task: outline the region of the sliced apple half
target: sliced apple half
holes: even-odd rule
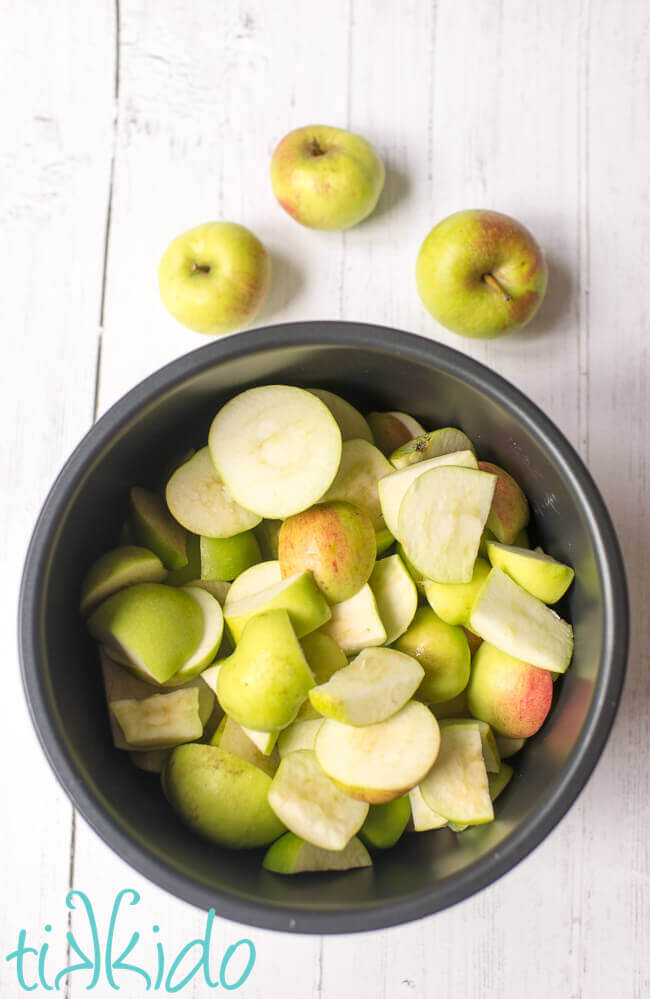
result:
[[[225,602],[225,606],[254,595],[282,581],[282,575],[279,560],[272,560],[259,563],[245,570],[232,582]]]
[[[425,802],[434,810],[451,822],[458,824],[481,824],[492,820],[494,816],[489,790],[487,772],[483,755],[481,736],[477,724],[447,724],[441,730],[440,748],[436,761],[420,786]]]
[[[133,487],[130,492],[131,513],[129,527],[133,543],[140,545],[154,552],[169,570],[177,570],[187,565],[186,534],[182,526],[174,520],[158,495],[147,490]]]
[[[487,551],[491,564],[505,572],[512,579],[530,593],[546,604],[554,604],[565,594],[572,582],[575,574],[573,569],[538,550],[531,551],[525,548],[505,545],[495,542],[487,541]]]
[[[386,631],[380,617],[374,595],[369,585],[365,584],[354,596],[331,607],[331,617],[322,627],[322,631],[335,641],[345,653],[353,655],[367,647],[382,646],[386,641]]]
[[[488,783],[491,800],[494,802],[499,796],[508,784],[513,776],[514,771],[512,766],[506,763],[502,763],[498,773],[488,773]]]
[[[166,682],[166,686],[177,686],[197,675],[215,658],[219,649],[223,633],[224,620],[222,608],[217,599],[203,588],[187,586],[182,588],[195,602],[201,611],[203,622],[203,631],[199,642],[193,653],[183,664],[176,674]]]
[[[248,621],[257,615],[266,611],[280,609],[287,610],[296,634],[300,638],[315,630],[329,620],[332,613],[325,597],[316,584],[310,572],[300,572],[247,597],[236,600],[228,599],[224,609],[225,619],[234,641],[238,642]]]
[[[419,785],[409,790],[409,801],[411,809],[411,818],[414,832],[422,832],[445,827],[447,824],[447,819],[429,807],[422,794],[420,786]]]
[[[363,824],[368,812],[368,804],[353,798],[341,791],[322,769],[313,751],[304,749],[292,752],[283,758],[268,791],[268,802],[275,813],[288,829],[296,835],[323,849],[339,851],[344,849]]]
[[[357,409],[344,399],[336,394],[327,390],[310,388],[308,391],[319,398],[328,408],[335,420],[339,428],[343,442],[352,439],[363,439],[373,444],[373,438],[371,430],[367,421]]]
[[[446,427],[415,437],[395,450],[390,457],[391,464],[398,469],[404,468],[422,461],[451,453],[467,451],[475,453],[474,445],[464,432],[452,427]]]
[[[365,846],[357,837],[353,837],[343,850],[326,850],[309,843],[292,833],[286,833],[270,846],[261,864],[266,870],[279,874],[292,875],[306,872],[343,871],[372,866],[372,860]]]
[[[341,433],[334,418],[325,404],[310,392],[292,386],[272,385],[253,388],[241,393],[224,405],[213,420],[209,434],[209,448],[215,466],[238,503],[262,517],[283,519],[308,508],[324,495],[334,479],[341,459]]]
[[[277,754],[272,752],[272,747],[269,753],[265,753],[251,740],[249,732],[225,714],[210,740],[210,744],[220,748],[257,767],[272,777],[275,773],[279,764],[279,758]]]
[[[470,627],[473,632],[497,648],[515,658],[540,668],[562,673],[568,668],[573,652],[573,628],[541,601],[525,590],[499,569],[495,567],[490,572],[477,598],[470,616]]]
[[[322,716],[312,719],[304,719],[298,718],[279,734],[277,745],[279,756],[283,757],[294,751],[305,749],[313,750],[317,733],[324,720]]]
[[[441,730],[450,725],[473,725],[477,726],[480,734],[482,750],[485,763],[488,773],[498,773],[501,766],[501,760],[495,735],[490,725],[483,721],[471,718],[447,718],[440,721]]]
[[[441,456],[395,471],[391,467],[391,472],[380,480],[378,484],[378,492],[382,513],[387,527],[391,533],[401,541],[399,534],[399,512],[401,504],[411,484],[418,478],[432,469],[449,465],[477,469],[477,462],[474,455],[470,450]]]
[[[366,648],[348,665],[334,673],[329,681],[310,690],[309,697],[314,708],[322,715],[353,726],[365,726],[384,721],[402,708],[415,692],[424,676],[424,670],[414,658],[398,651],[386,648]]]
[[[214,467],[208,447],[204,447],[174,473],[167,484],[165,496],[168,507],[175,519],[185,528],[195,534],[215,538],[228,538],[253,528],[260,522],[261,517],[240,505],[234,498]]]
[[[164,582],[168,573],[158,556],[146,548],[131,545],[117,548],[105,553],[94,563],[84,578],[81,589],[80,609],[82,614],[86,615],[111,594],[132,584],[143,582]]]
[[[411,483],[400,506],[398,535],[411,562],[423,573],[424,577],[440,583],[467,583],[471,581],[481,536],[489,512],[497,477],[486,473],[463,467],[444,466],[430,469]]]
[[[346,441],[343,445],[340,464],[336,476],[324,498],[325,501],[336,500],[343,500],[351,503],[365,512],[371,521],[376,531],[385,527],[378,495],[378,481],[393,471],[392,467],[380,450],[366,440],[355,439]]]
[[[377,561],[368,582],[375,598],[379,615],[386,631],[386,644],[390,645],[407,630],[417,610],[418,598],[417,588],[399,555],[395,554]]]
[[[317,759],[327,774],[350,796],[372,804],[381,804],[401,796],[422,780],[435,761],[440,743],[440,732],[437,721],[427,707],[418,702],[411,701],[385,721],[363,727],[355,727],[327,718],[317,734],[315,749]]]
[[[199,692],[197,688],[187,688],[168,693],[154,694],[142,700],[128,699],[113,701],[110,705],[111,711],[122,731],[126,743],[131,747],[137,749],[163,749],[199,739],[204,732],[199,713]]]
[[[263,755],[268,756],[272,753],[277,741],[278,735],[278,731],[270,732],[260,731],[242,726],[242,730],[249,739],[250,739]]]

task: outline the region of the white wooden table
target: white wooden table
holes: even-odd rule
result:
[[[158,299],[155,267],[168,239],[194,224],[219,217],[250,224],[274,255],[275,285],[259,322],[340,317],[392,325],[434,337],[472,354],[516,383],[548,412],[583,454],[610,506],[624,548],[630,583],[633,637],[625,694],[612,737],[590,783],[570,813],[534,854],[494,886],[453,909],[414,924],[360,937],[296,937],[252,930],[258,963],[240,994],[250,999],[364,999],[442,996],[457,999],[645,999],[650,993],[649,755],[650,751],[650,383],[650,184],[650,9],[646,1],[486,0],[155,0],[5,0],[0,31],[0,195],[2,296],[0,587],[4,661],[0,703],[1,761],[0,996],[23,995],[7,957],[22,927],[39,943],[49,939],[48,970],[64,967],[68,886],[86,890],[104,927],[116,890],[133,886],[143,895],[133,925],[144,930],[157,923],[170,953],[202,930],[204,916],[147,883],[115,857],[72,811],[35,741],[20,687],[14,632],[18,583],[28,536],[55,473],[94,419],[135,383],[167,361],[205,342],[168,318]],[[526,222],[548,250],[551,286],[544,308],[527,332],[489,343],[462,341],[435,325],[420,305],[412,277],[418,244],[436,219],[465,206],[497,208]],[[289,128],[315,121],[349,127],[371,138],[387,162],[389,181],[372,220],[344,235],[311,232],[293,223],[275,204],[267,177],[270,151]],[[216,931],[224,946],[247,933],[222,919]],[[65,994],[72,999],[84,995],[89,976],[74,975]],[[122,994],[144,995],[137,979],[126,976]],[[199,984],[180,993],[201,997],[215,993]],[[103,978],[93,995],[114,995]]]

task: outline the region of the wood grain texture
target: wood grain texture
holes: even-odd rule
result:
[[[9,388],[3,394],[2,466],[19,487],[3,502],[0,541],[8,556],[1,624],[13,633],[17,580],[26,539],[49,482],[93,418],[98,328],[103,327],[97,398],[98,413],[163,363],[206,342],[167,317],[159,301],[155,266],[170,237],[208,218],[232,219],[253,227],[274,255],[274,286],[259,322],[342,317],[411,329],[466,351],[512,380],[545,409],[584,455],[608,502],[623,545],[631,587],[633,635],[627,686],[613,735],[591,781],[570,813],[531,857],[491,888],[449,911],[405,927],[351,937],[306,938],[251,931],[258,953],[256,970],[242,992],[248,999],[394,999],[448,995],[460,998],[644,999],[650,993],[649,786],[650,718],[650,561],[648,327],[650,292],[644,271],[650,245],[649,153],[650,16],[645,0],[628,0],[623,10],[602,0],[543,4],[509,0],[489,5],[457,0],[344,0],[314,2],[119,0],[119,32],[114,4],[65,1],[47,16],[13,3],[5,34],[3,105],[15,141],[0,148],[0,206],[12,291],[7,306]],[[534,231],[548,252],[551,287],[543,309],[526,331],[489,343],[461,341],[435,324],[418,301],[413,274],[417,248],[433,223],[453,210],[474,206],[495,208],[518,217]],[[68,880],[71,814],[31,735],[14,668],[0,707],[4,744],[19,747],[34,783],[2,769],[2,798],[16,803],[2,837],[20,857],[5,873],[6,896],[20,899],[20,921],[13,908],[0,911],[2,943],[24,924],[36,930],[61,907]],[[293,223],[274,203],[267,164],[275,144],[288,129],[313,121],[344,125],[371,138],[387,163],[387,186],[374,216],[346,234],[311,232]],[[171,950],[200,932],[205,918],[135,875],[77,820],[73,883],[92,892],[97,909],[106,914],[118,887],[137,887],[143,898],[134,926],[158,925]],[[216,937],[228,943],[243,929],[219,919]],[[85,993],[81,977],[69,989],[69,999]],[[17,76],[23,84],[17,101],[10,83]],[[186,995],[213,994],[198,985]]]

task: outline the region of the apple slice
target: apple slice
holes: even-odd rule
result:
[[[411,809],[408,794],[389,802],[377,805],[371,805],[365,821],[359,832],[359,837],[370,849],[386,849],[392,847],[401,837],[405,830],[411,816]]]
[[[261,562],[244,571],[232,582],[225,601],[224,610],[229,605],[254,595],[282,581],[282,575],[279,560]]]
[[[129,757],[131,761],[137,768],[149,773],[161,773],[164,769],[171,755],[172,749],[134,750],[129,752]]]
[[[250,737],[249,732],[225,714],[210,741],[211,745],[218,746],[222,749],[255,766],[272,777],[275,773],[279,764],[277,753],[264,753]],[[273,733],[273,741],[277,737]]]
[[[280,733],[277,744],[279,756],[282,758],[290,753],[298,750],[307,749],[313,750],[317,733],[324,720],[321,716],[313,719],[298,719]]]
[[[224,581],[201,579],[192,579],[185,585],[188,587],[204,589],[214,597],[223,608],[230,588],[230,584]]]
[[[246,736],[250,739],[263,755],[268,756],[272,753],[277,742],[278,732],[269,732],[259,731],[242,726],[242,730]]]
[[[324,498],[326,502],[333,500],[344,500],[364,511],[371,521],[376,531],[385,527],[378,496],[377,483],[382,477],[392,472],[392,466],[377,448],[365,440],[354,439],[346,441],[343,445],[340,464],[336,476]]]
[[[375,598],[369,585],[365,584],[356,594],[347,600],[332,606],[330,619],[323,625],[321,630],[336,642],[346,654],[356,654],[365,648],[383,645],[386,641],[387,635],[379,614]]]
[[[496,738],[497,747],[502,761],[513,756],[522,749],[527,740],[524,738],[513,738],[502,736],[497,733]]]
[[[397,471],[391,470],[391,474],[387,475],[381,479],[378,485],[378,491],[381,508],[387,527],[391,533],[401,541],[399,534],[399,512],[401,504],[412,482],[416,479],[432,469],[449,465],[477,469],[476,458],[470,450],[437,457]]]
[[[355,727],[330,719],[325,720],[317,735],[315,749],[318,760],[326,773],[351,797],[373,804],[381,804],[400,797],[421,781],[431,768],[437,756],[440,740],[440,731],[436,720],[427,707],[417,701],[410,701],[399,711],[384,721],[362,727]]]
[[[174,518],[188,530],[195,534],[215,538],[229,538],[255,527],[262,518],[236,502],[214,467],[208,447],[204,447],[172,475],[166,487],[166,502]]]
[[[540,551],[531,551],[521,547],[510,546],[488,541],[487,546],[488,556],[492,565],[504,571],[508,576],[534,596],[541,600],[546,604],[553,604],[560,600],[571,584],[575,575],[574,570]]]
[[[152,552],[145,548],[137,546],[123,546],[105,553],[92,566],[84,578],[81,589],[80,611],[85,616],[111,594],[130,585],[141,582],[163,582],[167,576],[167,571],[159,558]]]
[[[382,648],[366,648],[348,665],[334,673],[329,681],[310,690],[309,697],[314,708],[324,716],[355,726],[366,726],[382,722],[400,710],[412,696],[424,676],[424,671],[414,658],[392,649]]]
[[[305,749],[292,752],[283,758],[268,791],[268,802],[277,816],[294,834],[323,849],[342,851],[361,827],[368,813],[368,804],[354,799],[341,791],[322,769],[313,751]]]
[[[465,724],[477,726],[480,734],[482,750],[487,773],[498,773],[501,765],[501,761],[495,735],[489,724],[483,721],[472,718],[446,718],[440,721],[440,727],[442,731],[447,725],[461,725]]]
[[[529,506],[525,495],[516,481],[509,473],[499,466],[489,462],[479,461],[479,469],[498,476],[491,509],[486,525],[493,533],[495,537],[500,543],[513,544],[517,536],[528,524],[530,515]]]
[[[198,604],[203,618],[203,632],[200,640],[196,648],[173,677],[166,681],[166,686],[177,686],[197,675],[212,661],[217,654],[220,646],[223,633],[224,618],[221,607],[216,598],[202,588],[189,586],[182,589]]]
[[[440,750],[433,766],[422,782],[420,788],[425,801],[432,809],[453,823],[481,824],[492,820],[494,816],[489,790],[487,773],[482,748],[481,738],[478,726],[470,723],[445,725],[441,730]]]
[[[467,583],[441,583],[425,580],[423,584],[425,595],[431,607],[442,620],[451,625],[458,626],[467,626],[473,604],[491,568],[489,562],[478,556],[473,567],[471,581]]]
[[[390,455],[391,464],[398,469],[404,468],[425,460],[435,458],[445,454],[466,451],[475,452],[474,446],[466,434],[455,428],[447,427],[430,432],[414,438],[402,445]]]
[[[443,583],[467,583],[471,581],[481,536],[489,511],[496,482],[495,476],[463,467],[437,467],[426,472],[411,483],[400,506],[398,535],[409,558],[426,578]]]
[[[181,525],[174,520],[159,497],[145,489],[132,488],[130,492],[131,515],[129,523],[134,543],[153,551],[160,559],[168,570],[180,569],[188,563],[186,548],[186,534]]]
[[[425,596],[424,585],[424,578],[419,570],[410,562],[402,544],[397,541],[396,548],[396,554],[398,554],[414,583],[419,594]]]
[[[261,553],[257,539],[253,531],[245,531],[228,538],[200,537],[200,553],[201,577],[208,579],[222,581],[231,581],[253,565],[261,562]]]
[[[488,783],[489,791],[492,802],[496,800],[511,780],[514,772],[513,767],[506,763],[502,763],[501,767],[497,773],[488,773]]]
[[[335,420],[339,428],[343,442],[352,439],[363,439],[373,444],[373,436],[368,423],[358,410],[341,397],[327,390],[310,388],[308,391],[319,398],[328,408]]]
[[[552,610],[517,584],[498,568],[492,568],[475,603],[470,616],[470,629],[495,647],[515,658],[540,668],[562,673],[568,668],[573,652],[573,628]]]
[[[411,811],[411,819],[414,832],[419,832],[428,831],[434,829],[438,829],[447,826],[447,819],[431,809],[424,799],[420,786],[418,785],[409,791],[408,795]]]
[[[369,579],[369,584],[375,598],[379,615],[386,631],[386,644],[390,645],[407,630],[416,612],[418,600],[417,589],[400,556],[396,554],[377,561]]]
[[[307,508],[322,498],[334,479],[341,459],[341,435],[334,418],[322,401],[303,389],[280,385],[267,385],[244,391],[224,405],[213,420],[209,434],[209,446],[214,464],[237,501],[262,517],[283,519]]]
[[[396,411],[388,412],[372,412],[367,415],[367,421],[371,429],[375,443],[385,456],[389,455],[400,446],[408,441],[425,433],[424,427],[410,415]]]
[[[331,618],[331,611],[326,599],[317,586],[310,572],[299,572],[261,591],[237,600],[227,600],[224,610],[225,619],[234,641],[238,642],[248,621],[257,615],[266,611],[281,609],[287,610],[296,633],[299,638],[304,636],[317,629]]]
[[[170,570],[165,581],[168,585],[179,586],[184,586],[194,578],[201,575],[200,540],[199,536],[189,533],[186,539],[186,544],[187,564],[178,569]]]
[[[315,631],[304,637],[301,641],[301,646],[317,685],[324,684],[333,676],[335,672],[348,665],[348,659],[344,652],[332,638],[321,631]],[[307,698],[298,712],[297,720],[323,719]]]
[[[126,743],[131,747],[138,749],[163,749],[199,739],[204,731],[199,714],[199,692],[197,688],[190,688],[163,694],[154,694],[142,700],[128,699],[113,701],[110,705],[111,711],[122,731]]]
[[[265,869],[274,873],[289,875],[306,872],[343,871],[372,866],[372,860],[365,846],[357,837],[353,837],[343,850],[326,850],[309,843],[292,833],[286,833],[272,844],[261,863]]]

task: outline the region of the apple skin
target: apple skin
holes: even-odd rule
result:
[[[445,702],[459,695],[467,685],[470,673],[470,652],[468,642],[462,628],[450,625],[440,619],[429,606],[421,606],[417,611],[410,626],[394,644],[394,648],[415,658],[425,670],[425,676],[413,697],[434,706],[439,702]]]
[[[374,438],[375,445],[387,458],[400,447],[407,443],[418,435],[417,427],[424,432],[422,427],[413,420],[409,425],[407,413],[404,420],[399,412],[370,412],[366,417]]]
[[[384,185],[385,173],[383,164],[371,144],[362,137],[342,129],[321,125],[310,125],[291,131],[281,140],[273,154],[271,164],[271,182],[276,199],[289,215],[302,225],[311,228],[334,231],[346,229],[360,222],[374,210]]]
[[[517,221],[503,214],[485,210],[466,210],[450,215],[435,226],[424,240],[419,253],[416,268],[417,288],[423,303],[432,316],[447,329],[464,336],[485,339],[495,337],[522,327],[534,316],[542,302],[547,287],[548,273],[543,252],[529,231]],[[491,276],[491,284],[484,279],[486,275]]]
[[[497,479],[491,507],[486,523],[486,528],[490,530],[499,542],[511,545],[528,523],[530,515],[529,505],[525,495],[516,481],[509,473],[499,466],[489,462],[479,461],[478,466],[480,470],[496,475]]]
[[[210,335],[221,335],[239,330],[250,322],[259,311],[267,297],[271,282],[271,260],[261,241],[249,230],[240,224],[229,222],[209,222],[191,229],[174,239],[165,250],[158,268],[159,290],[164,305],[179,322],[197,332]]]
[[[509,656],[484,641],[474,656],[467,692],[468,706],[473,716],[488,723],[498,734],[510,738],[527,738],[535,734],[545,721],[551,706],[553,690],[553,680],[550,672]]]
[[[304,571],[311,571],[317,584],[330,603],[339,603],[354,595],[367,581],[374,567],[376,556],[376,534],[372,523],[362,510],[345,501],[333,501],[314,506],[285,520],[279,532],[278,556],[283,578]]]

